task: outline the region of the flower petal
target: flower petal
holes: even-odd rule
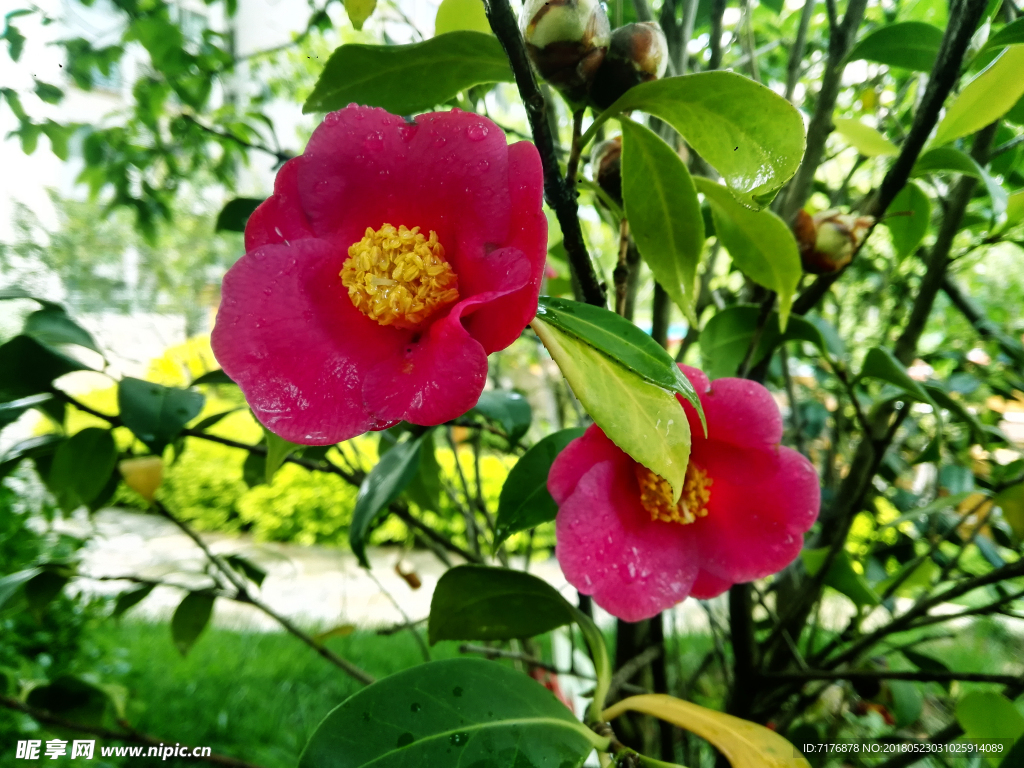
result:
[[[681,369],[694,385],[699,395],[707,422],[708,439],[724,442],[743,447],[777,445],[783,437],[783,423],[779,408],[767,388],[750,380],[735,378],[721,378],[709,383],[707,377],[698,369],[680,365]],[[696,412],[690,404],[680,397],[689,420],[692,435],[703,436],[704,432]]]
[[[518,290],[480,308],[465,322],[470,334],[480,342],[488,353],[506,348],[517,339],[523,329],[536,315],[541,278],[546,261],[547,247],[547,220],[542,209],[543,173],[537,148],[527,142],[519,142],[508,147],[508,178],[512,212],[511,230],[503,242],[518,251],[518,258],[530,265],[528,281]],[[487,290],[493,279],[493,269],[488,256],[464,260],[459,273],[460,285],[466,294]]]
[[[803,535],[817,518],[820,502],[820,489],[817,474],[808,460],[796,451],[785,447],[767,449],[745,448],[715,440],[695,442],[691,460],[712,479],[707,516],[690,525],[701,566],[713,576],[735,583],[747,582],[779,571],[795,559],[803,545]]]
[[[245,251],[250,252],[263,245],[285,243],[289,241],[312,237],[312,232],[309,222],[301,207],[297,185],[298,168],[304,159],[300,156],[287,161],[278,172],[275,181],[273,195],[257,207],[247,222],[244,235]]]
[[[690,596],[700,600],[705,600],[713,598],[725,592],[732,586],[732,582],[722,579],[711,574],[704,570],[700,570],[690,592]]]
[[[620,461],[632,465],[632,459],[613,443],[596,424],[591,424],[582,436],[570,442],[556,458],[550,469],[547,482],[547,489],[557,504],[561,505],[575,490],[581,479],[595,464],[605,461]]]
[[[319,239],[301,239],[286,245],[268,245],[246,254],[226,273],[223,296],[212,338],[214,353],[228,375],[239,384],[256,417],[273,432],[290,441],[305,444],[333,444],[370,430],[387,427],[390,423],[373,414],[363,401],[362,377],[380,358],[399,357],[411,333],[381,326],[354,308],[338,276],[346,254]]]
[[[628,463],[604,460],[593,466],[582,478],[573,493],[561,504],[556,521],[556,555],[566,578],[582,593],[593,595],[595,602],[610,613],[627,621],[637,621],[651,617],[684,599],[689,593],[698,571],[692,548],[692,538],[683,526],[672,523],[651,522],[649,513],[640,505],[637,484]]]

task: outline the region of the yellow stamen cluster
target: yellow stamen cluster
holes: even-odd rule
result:
[[[678,504],[674,503],[670,484],[663,478],[642,465],[637,463],[635,471],[641,492],[641,503],[650,514],[652,521],[676,522],[684,525],[693,523],[708,514],[707,504],[710,498],[710,487],[713,481],[703,469],[697,468],[691,460],[687,468],[682,495]]]
[[[387,222],[378,230],[367,228],[362,239],[350,246],[340,276],[355,307],[382,325],[416,329],[436,311],[458,300],[458,278],[445,258],[444,248],[438,241],[436,232],[431,230],[428,238],[420,233],[420,228],[395,227]]]

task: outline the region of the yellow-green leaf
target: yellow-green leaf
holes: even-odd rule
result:
[[[728,189],[705,178],[695,177],[694,182],[711,206],[717,236],[737,267],[756,283],[775,291],[778,295],[780,329],[784,331],[795,291],[802,273],[802,268],[797,244],[790,228],[775,214],[767,210],[752,210],[737,202]]]
[[[949,107],[935,134],[933,145],[938,146],[974,132],[1003,116],[1024,94],[1024,45],[1012,45],[1007,48],[985,69],[966,85]]]
[[[361,30],[365,22],[371,15],[375,9],[377,0],[344,0],[344,6],[347,14],[353,26],[357,30]]]
[[[724,755],[733,768],[810,768],[810,764],[789,741],[777,733],[757,724],[663,694],[648,694],[628,698],[605,710],[602,716],[607,722],[630,710],[651,715],[694,733],[712,744]]]
[[[898,148],[875,129],[855,119],[847,118],[834,118],[835,131],[841,135],[846,141],[863,155],[867,157],[894,155],[898,153]]]
[[[531,325],[555,360],[576,396],[596,423],[615,444],[635,460],[667,480],[673,488],[675,500],[680,498],[689,457],[691,437],[687,418],[675,395],[647,381],[582,341],[559,330],[536,317]]]
[[[443,0],[438,8],[435,20],[435,36],[454,31],[464,30],[491,33],[491,29],[485,13],[483,0]]]
[[[1017,542],[1024,541],[1024,483],[1007,488],[994,497],[994,503],[1001,508],[1003,518],[1010,526]]]

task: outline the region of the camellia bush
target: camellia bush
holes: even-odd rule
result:
[[[218,226],[244,232],[244,252],[225,275],[211,343],[219,368],[178,387],[126,377],[117,382],[116,410],[90,407],[54,382],[89,367],[69,346],[100,349],[60,305],[11,286],[0,297],[37,302],[20,333],[0,346],[0,424],[39,410],[54,427],[0,456],[0,476],[34,468],[62,510],[99,509],[124,487],[191,537],[207,556],[206,587],[187,590],[170,624],[183,654],[205,628],[216,599],[251,604],[365,687],[336,707],[310,737],[301,768],[376,766],[580,766],[596,750],[603,766],[712,765],[716,754],[736,767],[823,764],[826,746],[853,739],[842,759],[890,768],[968,753],[1010,768],[1024,761],[1021,666],[993,673],[962,669],[928,647],[982,617],[1024,619],[1024,461],[1011,414],[1024,412],[1024,275],[1024,23],[1013,0],[744,2],[527,0],[518,15],[507,0],[444,0],[435,36],[405,44],[342,43],[326,61],[302,107],[318,123],[301,154],[272,149],[253,138],[263,105],[211,107],[209,84],[235,67],[230,51],[210,34],[198,54],[176,45],[167,5],[117,2],[154,64],[125,133],[32,120],[11,88],[3,91],[26,136],[82,130],[87,182],[138,213],[141,227],[168,216],[184,162],[217,162],[215,178],[231,186],[233,154],[264,150],[280,160],[271,197],[231,199]],[[351,508],[327,518],[366,568],[370,535],[391,524],[446,564],[431,601],[427,640],[487,641],[486,655],[513,659],[520,668],[471,657],[427,662],[378,681],[260,599],[263,570],[240,556],[216,556],[160,488],[166,466],[200,440],[243,451],[246,477],[269,483],[285,463],[332,475],[358,491]],[[146,734],[75,718],[99,687],[69,678],[8,682],[0,703],[48,725],[146,743]],[[584,640],[594,666],[586,710],[577,715],[531,675],[549,669],[532,638],[566,626]],[[542,423],[493,368],[514,343],[558,367],[574,418]],[[0,579],[3,610],[40,610],[76,579],[75,561],[42,561]],[[665,612],[691,598],[706,607],[714,645],[685,675],[677,662],[687,635],[665,638]],[[510,560],[510,536],[521,552],[554,523],[554,556],[576,593],[570,599]],[[218,388],[236,388],[262,429],[258,442],[226,438],[217,425],[236,410],[202,411]],[[65,45],[79,86],[124,51]],[[135,580],[112,609],[121,616],[162,582]],[[511,466],[494,502],[481,461]],[[613,652],[594,619],[595,604],[616,619]],[[343,3],[357,28],[373,14],[375,2]],[[16,11],[3,34],[15,59],[20,45]],[[76,408],[103,425],[66,430]],[[318,9],[297,44],[329,25]],[[703,677],[718,681],[716,696],[693,693]],[[358,447],[379,432],[371,461]]]

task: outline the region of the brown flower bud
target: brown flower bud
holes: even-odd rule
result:
[[[526,0],[520,20],[520,25],[529,55],[541,76],[562,93],[569,102],[576,105],[585,103],[595,75],[605,56],[610,36],[610,22],[599,0]]]
[[[807,273],[820,274],[835,272],[849,264],[860,245],[875,222],[874,217],[842,213],[834,209],[811,215],[802,209],[797,212],[793,228],[799,248],[804,269]]]
[[[622,206],[622,191],[621,160],[622,144],[621,135],[600,143],[595,146],[591,154],[591,163],[596,183],[618,204]]]
[[[594,79],[591,95],[592,102],[602,109],[606,109],[632,87],[641,83],[661,78],[665,73],[668,62],[668,48],[666,38],[660,26],[654,22],[639,22],[620,27],[612,33],[608,51]]]

